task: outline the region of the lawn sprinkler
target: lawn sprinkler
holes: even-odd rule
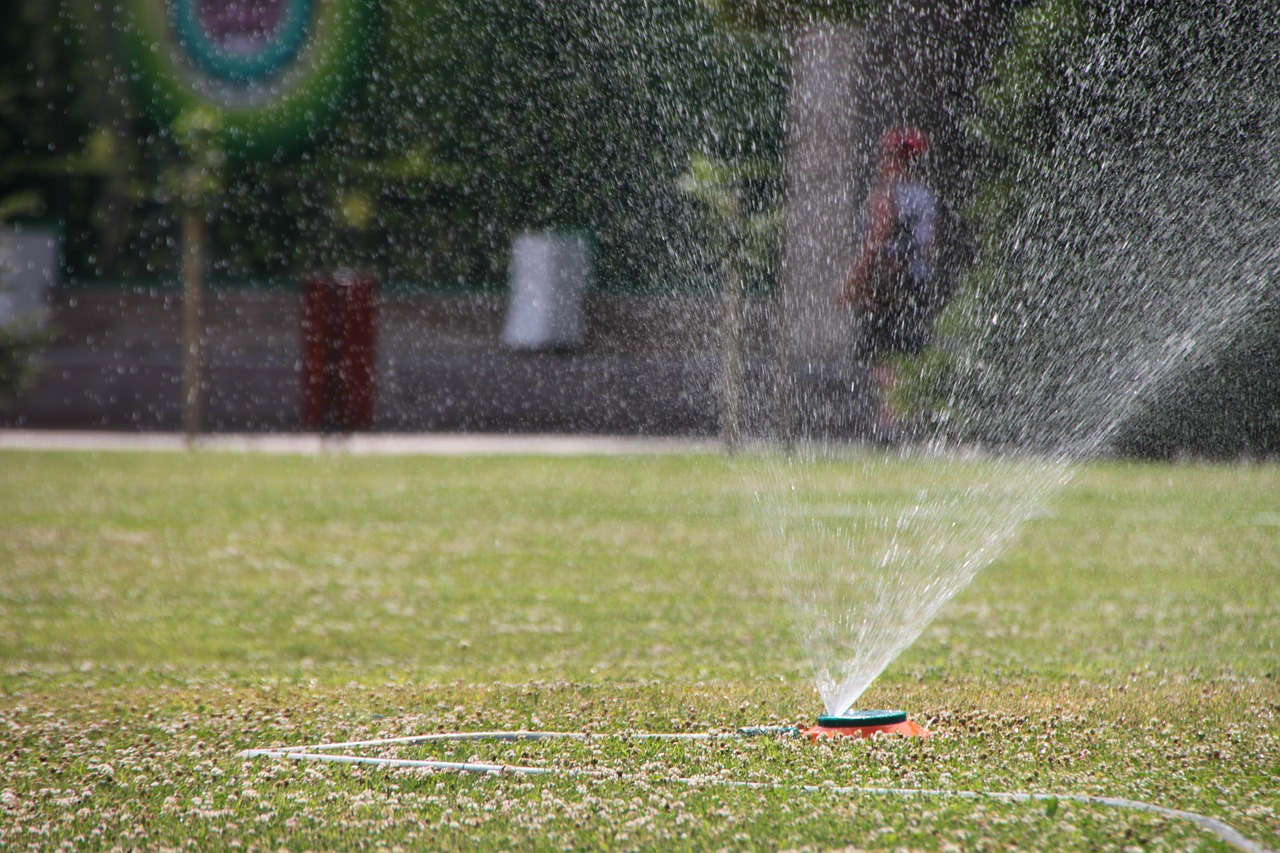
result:
[[[839,715],[823,715],[818,717],[816,725],[801,730],[801,734],[816,742],[820,739],[844,737],[867,738],[876,733],[896,734],[911,737],[928,737],[930,733],[923,727],[907,719],[906,712],[897,710],[858,710],[850,709]]]

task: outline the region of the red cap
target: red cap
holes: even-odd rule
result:
[[[882,140],[882,149],[885,154],[897,156],[907,161],[916,159],[928,150],[929,144],[926,134],[917,128],[909,126],[902,126],[888,130]]]

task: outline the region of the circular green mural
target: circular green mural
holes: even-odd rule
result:
[[[160,120],[171,123],[185,111],[198,107],[215,111],[228,149],[241,154],[268,157],[302,144],[327,120],[355,73],[368,36],[369,0],[126,0],[121,4],[126,52],[150,109]]]

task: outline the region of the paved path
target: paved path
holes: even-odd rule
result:
[[[364,455],[502,455],[521,454],[544,455],[623,455],[668,453],[717,452],[719,444],[713,440],[701,439],[580,435],[521,435],[466,433],[404,434],[396,433],[325,436],[303,433],[267,434],[236,434],[203,434],[190,446],[196,450],[314,455],[325,453],[346,453]],[[185,451],[190,447],[182,434],[164,432],[136,433],[119,432],[0,429],[0,450],[101,451]]]

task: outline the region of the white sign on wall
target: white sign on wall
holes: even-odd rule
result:
[[[56,230],[48,227],[17,225],[0,233],[0,327],[16,322],[38,325],[47,321],[49,311],[49,295],[56,281],[58,261],[58,242]]]

